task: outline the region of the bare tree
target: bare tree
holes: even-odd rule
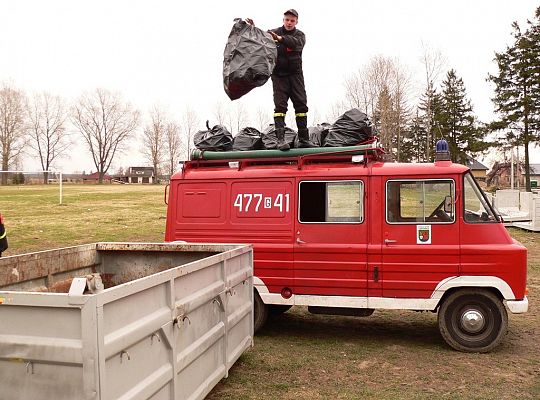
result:
[[[326,115],[326,119],[332,123],[341,115],[345,112],[347,111],[348,106],[345,102],[341,101],[335,101],[331,106],[330,112]]]
[[[65,128],[65,123],[67,119],[68,115],[64,100],[60,97],[45,93],[33,95],[32,101],[27,102],[27,109],[29,126],[28,127],[30,139],[29,144],[39,158],[43,172],[44,185],[48,183],[48,171],[51,167],[54,161],[62,156],[71,144],[68,133]]]
[[[154,173],[156,177],[159,175],[160,169],[164,154],[164,147],[166,136],[166,132],[168,123],[167,118],[163,110],[159,108],[159,106],[155,105],[150,114],[150,121],[144,128],[142,137],[143,143],[142,153],[146,160],[151,163],[154,169]],[[157,184],[157,178],[155,182]]]
[[[197,132],[197,127],[200,123],[199,119],[197,115],[191,107],[187,106],[186,107],[183,114],[182,120],[182,124],[184,136],[185,143],[184,147],[187,152],[186,159],[188,159],[191,152],[193,139],[193,135]]]
[[[400,159],[403,131],[408,121],[409,110],[408,101],[411,90],[411,81],[410,74],[398,60],[376,55],[362,68],[355,74],[345,80],[346,99],[351,107],[358,108],[374,119],[379,136],[384,144],[392,151],[398,160]]]
[[[258,107],[256,111],[256,122],[259,130],[262,132],[266,129],[271,122],[270,116],[267,110],[261,107]]]
[[[346,79],[345,84],[346,93],[345,96],[351,107],[359,108],[367,114],[371,116],[374,114],[376,106],[379,101],[380,95],[383,90],[388,90],[390,94],[394,92],[394,78],[395,64],[393,60],[382,56],[375,56],[361,69],[355,74]]]
[[[213,115],[215,119],[219,125],[224,125],[226,122],[227,116],[227,112],[226,107],[221,101],[217,101],[214,105]]]
[[[425,78],[425,93],[429,95],[426,100],[425,122],[427,135],[426,136],[426,160],[430,160],[431,144],[431,132],[433,131],[432,110],[432,98],[430,94],[434,93],[435,84],[443,70],[447,62],[446,59],[439,50],[433,48],[422,41],[422,51],[421,62],[424,66]]]
[[[173,122],[168,122],[165,132],[165,161],[169,175],[172,176],[175,171],[176,166],[180,160],[181,155],[184,148],[180,135],[181,133],[181,128],[177,123]]]
[[[3,83],[0,89],[0,154],[2,165],[2,170],[6,171],[14,161],[18,159],[26,143],[25,126],[25,109],[24,105],[25,99],[23,92],[6,84],[8,83]],[[7,174],[2,174],[1,181],[2,185],[7,185]]]
[[[249,117],[246,109],[243,103],[237,102],[236,105],[234,112],[234,116],[235,120],[233,126],[231,123],[231,129],[233,128],[234,125],[235,131],[234,134],[236,134],[248,124]],[[231,134],[233,133],[232,130],[231,130]]]
[[[129,103],[125,103],[117,93],[112,93],[104,89],[96,89],[95,91],[82,95],[73,107],[71,118],[72,122],[79,130],[87,145],[99,174],[99,183],[103,183],[103,177],[109,169],[114,158],[118,152],[122,151],[126,143],[133,135],[139,124],[139,113]]]
[[[411,76],[409,72],[405,67],[401,65],[399,61],[395,59],[394,68],[394,89],[393,93],[394,109],[394,115],[395,119],[394,123],[396,139],[395,137],[397,155],[396,156],[398,162],[403,161],[401,152],[404,136],[404,132],[411,117],[411,110],[408,101],[411,91]]]

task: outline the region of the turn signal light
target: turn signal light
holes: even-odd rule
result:
[[[525,295],[527,296],[529,293],[529,289],[527,286],[525,289]]]

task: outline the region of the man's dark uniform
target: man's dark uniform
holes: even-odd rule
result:
[[[300,147],[313,147],[309,141],[309,136],[307,126],[307,116],[308,108],[302,66],[302,51],[306,41],[304,33],[296,28],[288,32],[283,26],[272,31],[282,37],[282,41],[277,43],[277,47],[278,53],[276,65],[271,76],[273,85],[274,101],[274,121],[278,138],[284,137],[285,120],[288,104],[289,97],[294,105]]]
[[[7,235],[4,225],[2,216],[0,213],[0,258],[1,256],[3,251],[4,251],[8,248]]]

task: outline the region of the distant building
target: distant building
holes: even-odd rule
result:
[[[82,175],[82,180],[84,184],[92,184],[99,183],[99,172],[94,172],[96,173]],[[103,177],[103,182],[106,183],[110,183],[111,181],[111,176],[107,174],[106,173]]]
[[[487,177],[487,171],[490,169],[477,160],[472,158],[473,157],[469,157],[467,161],[467,166],[470,168],[472,173],[475,178],[479,181],[485,182]]]
[[[531,188],[540,188],[540,164],[529,164],[530,179],[531,183]],[[524,177],[523,175],[523,179],[525,179]]]
[[[511,187],[511,183],[512,167],[510,162],[495,162],[491,170],[486,177],[486,182],[488,186],[494,187],[498,189],[509,188]],[[514,164],[514,183],[516,187],[523,187],[525,182],[524,175],[523,164]]]
[[[129,167],[128,171],[123,175],[118,175],[114,176],[113,180],[125,183],[140,184],[150,184],[154,183],[156,178],[154,172],[154,167]]]

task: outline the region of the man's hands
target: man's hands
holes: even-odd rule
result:
[[[282,36],[281,36],[270,30],[268,31],[275,41],[281,42],[282,40]]]
[[[282,36],[281,36],[270,30],[266,31],[270,34],[275,41],[280,42],[282,41]],[[251,18],[247,18],[246,17],[245,22],[253,26],[255,26],[254,22]]]

